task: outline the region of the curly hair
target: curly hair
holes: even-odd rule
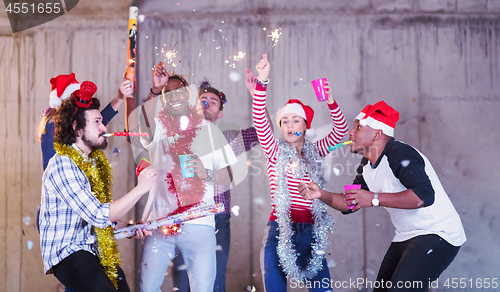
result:
[[[55,128],[54,137],[54,141],[63,144],[68,145],[72,145],[76,140],[77,135],[76,134],[78,130],[85,129],[86,123],[85,112],[88,110],[99,110],[100,104],[99,100],[96,98],[92,98],[92,104],[87,108],[78,107],[72,94],[71,97],[62,102],[59,110],[54,118]],[[76,120],[76,126],[73,130],[73,124]]]

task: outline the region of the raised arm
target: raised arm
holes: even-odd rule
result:
[[[259,76],[259,81],[257,82],[255,87],[252,108],[253,119],[258,138],[261,145],[267,158],[272,160],[275,156],[277,149],[277,143],[272,130],[269,119],[266,115],[266,91],[270,66],[267,60],[267,55],[263,54],[263,59],[256,66]]]
[[[333,146],[339,143],[342,139],[348,132],[348,127],[344,116],[340,108],[336,102],[333,98],[331,93],[330,84],[329,80],[327,78],[325,87],[327,91],[328,98],[327,103],[333,123],[332,129],[328,135],[322,139],[316,142],[320,155],[325,156],[328,154],[328,146]]]

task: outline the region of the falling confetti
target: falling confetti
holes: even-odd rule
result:
[[[215,248],[216,251],[222,251],[222,246],[221,245],[217,245]]]
[[[336,264],[334,260],[330,259],[327,264],[327,265],[329,268],[337,266],[336,265]]]
[[[340,170],[337,168],[335,167],[334,166],[333,171],[336,176],[339,176],[340,174]]]
[[[247,286],[247,291],[254,292],[256,292],[256,288],[253,286]]]
[[[33,242],[30,240],[28,240],[27,245],[29,250],[31,250],[33,246]]]
[[[26,218],[25,216],[22,220],[25,225],[29,225],[30,221],[30,217],[28,215]]]
[[[317,250],[315,253],[319,255],[324,255],[325,253],[325,251],[323,250]]]
[[[183,115],[182,117],[181,115],[180,122],[180,129],[184,131],[185,130],[188,128],[189,124],[189,118],[187,116]]]
[[[238,205],[236,205],[231,208],[231,212],[236,216],[239,216],[239,212],[240,208]]]
[[[178,267],[178,270],[186,270],[187,269],[187,265],[185,264],[181,265]]]
[[[410,162],[409,160],[403,160],[402,162],[401,160],[401,165],[406,168],[408,166]]]
[[[433,252],[433,250],[432,249],[428,249],[430,250],[426,253],[429,254]]]
[[[234,82],[238,82],[241,78],[241,76],[238,72],[234,71],[233,71],[229,73],[229,79]]]
[[[261,197],[257,197],[253,199],[253,203],[259,205],[263,205],[265,204],[265,200]]]
[[[114,147],[113,152],[113,154],[117,154],[120,153],[120,149],[116,147]]]

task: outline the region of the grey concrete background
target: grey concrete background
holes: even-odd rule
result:
[[[274,114],[289,98],[300,98],[317,111],[313,125],[319,139],[328,131],[329,119],[326,105],[316,102],[309,81],[326,76],[331,80],[336,98],[351,127],[355,115],[367,104],[384,100],[400,112],[401,118],[396,128],[395,137],[416,147],[429,158],[462,219],[468,239],[455,260],[440,278],[438,292],[455,290],[444,286],[446,279],[463,278],[468,286],[458,291],[494,291],[499,290],[477,286],[487,278],[499,278],[498,194],[499,157],[495,152],[500,136],[495,120],[500,108],[499,84],[500,0],[380,0],[328,1],[175,1],[145,0],[138,5],[144,18],[139,24],[138,91],[143,99],[148,92],[153,65],[165,59],[160,50],[169,51],[177,41],[174,71],[186,75],[189,83],[198,83],[206,78],[229,97],[222,121],[235,123],[244,128],[251,126],[250,97],[244,85],[244,69],[253,68],[270,44],[269,31],[281,27],[283,34],[268,56],[272,65],[269,89],[269,111]],[[49,78],[74,71],[79,81],[92,80],[98,85],[98,96],[107,103],[114,95],[126,62],[127,1],[108,1],[82,0],[71,12],[55,20],[24,32],[12,34],[4,9],[0,13],[0,99],[5,106],[0,109],[4,122],[0,127],[2,162],[0,192],[2,210],[0,217],[0,255],[4,272],[0,274],[0,291],[54,291],[60,287],[53,276],[44,276],[34,218],[40,195],[41,162],[35,129],[42,112],[48,106]],[[231,217],[232,233],[227,285],[227,291],[244,291],[253,286],[263,292],[259,263],[259,253],[264,229],[270,210],[269,190],[262,151],[256,146],[249,154],[249,177],[233,190],[232,204],[240,206],[240,215]],[[394,231],[386,210],[373,208],[347,216],[331,211],[336,223],[327,255],[332,278],[338,281],[348,281],[363,278],[373,281],[384,253],[392,239]],[[116,170],[114,193],[117,198],[133,185],[133,161],[127,143],[114,139],[107,152]],[[360,159],[343,148],[327,157],[328,189],[338,191],[352,180],[355,167]],[[137,260],[140,256],[140,242],[123,240],[119,244],[130,287],[136,287]],[[123,130],[123,120],[120,115],[110,123],[110,131]],[[172,291],[170,275],[166,275],[162,291]],[[241,51],[247,54],[236,63],[229,58]],[[123,219],[132,219],[143,211],[140,206]],[[25,217],[32,218],[29,224],[22,223]],[[334,291],[356,291],[354,287]],[[235,73],[240,75],[240,81],[233,81]],[[27,241],[33,242],[33,248],[28,250]],[[112,152],[115,147],[121,150],[117,155]]]

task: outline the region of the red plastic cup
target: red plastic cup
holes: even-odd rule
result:
[[[361,187],[361,185],[359,184],[355,184],[353,185],[344,185],[344,190],[347,191],[353,189],[360,189]],[[352,209],[356,206],[354,205],[350,205],[352,206],[348,206],[348,209]],[[351,194],[346,194],[346,196],[350,195]],[[351,200],[347,200],[347,201],[351,201],[352,199]]]
[[[313,88],[317,97],[318,101],[323,102],[321,101],[326,101],[328,98],[328,96],[324,87],[326,79],[327,78],[321,78],[319,79],[318,79],[311,81],[312,85]]]

